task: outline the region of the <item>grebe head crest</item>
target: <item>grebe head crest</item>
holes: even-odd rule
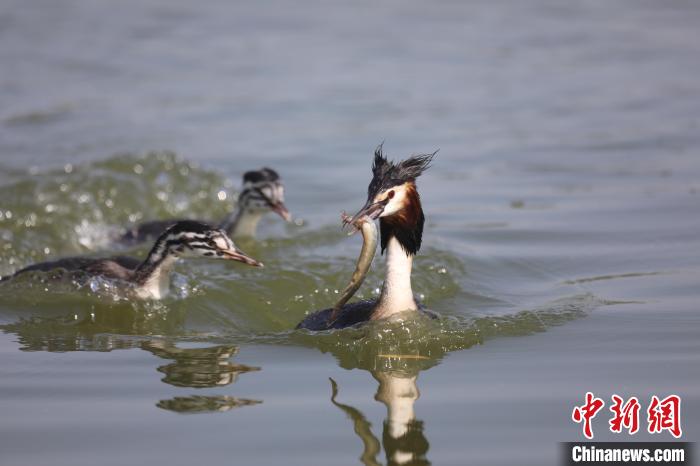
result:
[[[381,217],[387,217],[397,214],[409,204],[412,196],[417,196],[415,189],[415,179],[427,169],[436,153],[415,155],[397,163],[387,160],[382,151],[383,143],[374,152],[373,177],[368,187],[368,197],[365,206],[351,219],[356,219],[363,215],[375,219]]]
[[[415,155],[397,163],[388,160],[383,153],[383,143],[376,148],[374,155],[374,161],[372,169],[373,173],[373,178],[368,187],[368,199],[374,198],[382,192],[387,191],[394,187],[413,181],[429,168],[432,160],[436,153]]]
[[[243,189],[239,197],[239,202],[241,207],[249,211],[265,212],[272,211],[278,214],[287,221],[291,220],[291,216],[284,203],[284,186],[278,173],[274,170],[270,168],[265,167],[259,170],[249,171],[243,175]]]
[[[233,242],[223,230],[213,228],[203,223],[194,221],[181,221],[169,228],[157,241],[152,253],[155,257],[169,255],[174,255],[178,257],[202,257],[233,260],[256,266],[263,265],[237,248]]]
[[[424,217],[415,181],[430,165],[437,151],[429,154],[414,155],[400,162],[391,162],[384,156],[381,144],[374,152],[373,177],[369,185],[367,201],[360,211],[346,221],[346,225],[364,216],[374,219],[380,218],[382,252],[386,249],[390,237],[396,237],[407,254],[414,254],[420,249],[424,222]]]

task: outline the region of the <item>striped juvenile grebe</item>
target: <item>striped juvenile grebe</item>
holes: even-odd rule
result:
[[[281,178],[275,170],[268,168],[246,172],[243,177],[243,188],[238,199],[237,208],[222,221],[218,223],[220,229],[224,230],[232,237],[255,237],[257,226],[261,218],[268,212],[274,212],[281,216],[285,221],[290,221],[291,216],[284,203],[284,188]],[[155,239],[170,226],[179,220],[175,219],[144,222],[129,229],[117,240],[122,243],[133,244]]]
[[[170,275],[175,262],[182,257],[206,257],[216,259],[226,259],[238,261],[255,266],[264,265],[238,249],[223,230],[212,228],[205,224],[194,221],[179,221],[169,228],[158,238],[145,260],[141,261],[134,258],[122,256],[103,258],[72,257],[34,264],[18,271],[11,276],[2,278],[6,280],[31,271],[47,272],[58,270],[64,270],[71,274],[78,282],[85,283],[94,277],[125,282],[134,288],[129,288],[135,297],[145,299],[161,299],[168,294],[170,286]]]
[[[424,216],[415,181],[428,167],[435,154],[416,155],[398,163],[390,162],[383,156],[381,144],[374,153],[373,177],[369,185],[367,203],[352,217],[344,216],[344,223],[352,225],[362,232],[364,242],[358,262],[350,283],[343,292],[340,299],[333,308],[318,311],[306,317],[297,327],[312,330],[323,330],[331,328],[343,328],[371,320],[383,319],[403,311],[423,310],[415,300],[411,285],[411,275],[413,256],[420,250],[424,223]],[[372,261],[376,247],[377,230],[373,220],[380,218],[381,252],[387,251],[386,274],[379,300],[363,301],[346,304],[362,283]]]

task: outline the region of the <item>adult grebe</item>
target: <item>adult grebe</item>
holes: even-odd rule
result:
[[[263,265],[237,248],[223,230],[214,229],[205,224],[194,221],[180,221],[169,228],[159,237],[145,260],[141,261],[132,257],[119,256],[107,258],[92,258],[80,257],[66,258],[31,265],[2,280],[6,280],[31,271],[49,272],[55,270],[65,270],[75,277],[80,283],[96,277],[129,283],[133,288],[129,288],[135,297],[143,299],[161,299],[169,293],[170,277],[173,266],[180,257],[206,257],[216,259],[226,259],[238,261],[255,266]]]
[[[416,155],[397,163],[390,162],[383,156],[381,144],[374,153],[373,177],[369,185],[367,203],[352,217],[344,216],[344,224],[351,224],[362,232],[364,241],[362,251],[350,283],[335,306],[309,315],[296,328],[315,330],[323,330],[331,328],[343,328],[371,320],[387,318],[400,312],[421,310],[413,295],[411,284],[412,257],[420,250],[424,223],[424,216],[415,181],[429,166],[435,154]],[[386,274],[379,300],[363,301],[346,304],[362,282],[371,263],[376,245],[376,228],[373,221],[380,218],[381,246],[382,253],[387,250]]]
[[[220,229],[224,230],[232,237],[255,237],[257,226],[261,218],[268,212],[274,212],[281,216],[285,221],[291,221],[291,216],[284,203],[284,186],[278,173],[269,167],[258,170],[246,172],[243,177],[243,188],[238,198],[237,208],[222,221],[218,223]],[[116,240],[121,243],[135,244],[155,239],[170,226],[177,222],[177,219],[144,222],[129,229]]]

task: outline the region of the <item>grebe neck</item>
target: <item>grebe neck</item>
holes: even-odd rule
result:
[[[417,310],[417,305],[414,298],[411,283],[411,278],[413,255],[406,252],[395,236],[391,236],[386,245],[387,256],[386,263],[386,274],[379,300],[372,315],[372,320],[386,318],[392,315],[403,311],[412,310]]]
[[[158,240],[144,262],[135,269],[132,281],[137,285],[136,294],[141,298],[160,299],[164,297],[169,293],[171,272],[178,258],[177,256],[169,251],[163,241]]]
[[[232,237],[256,237],[257,225],[264,214],[261,212],[253,211],[243,208],[238,208],[231,214],[220,224],[220,228],[224,230]]]

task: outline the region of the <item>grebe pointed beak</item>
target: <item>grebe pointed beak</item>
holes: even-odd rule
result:
[[[263,263],[256,260],[251,257],[239,249],[233,248],[223,251],[223,258],[237,261],[242,262],[248,265],[259,267],[263,267]]]
[[[372,200],[368,200],[366,204],[355,214],[351,217],[344,216],[343,221],[344,226],[357,223],[356,222],[364,217],[374,220],[380,217],[383,212],[385,207],[390,199],[385,199],[385,200],[374,202]]]
[[[280,201],[276,202],[271,205],[271,210],[281,216],[284,220],[288,222],[291,221],[292,217],[290,213],[284,203]]]

